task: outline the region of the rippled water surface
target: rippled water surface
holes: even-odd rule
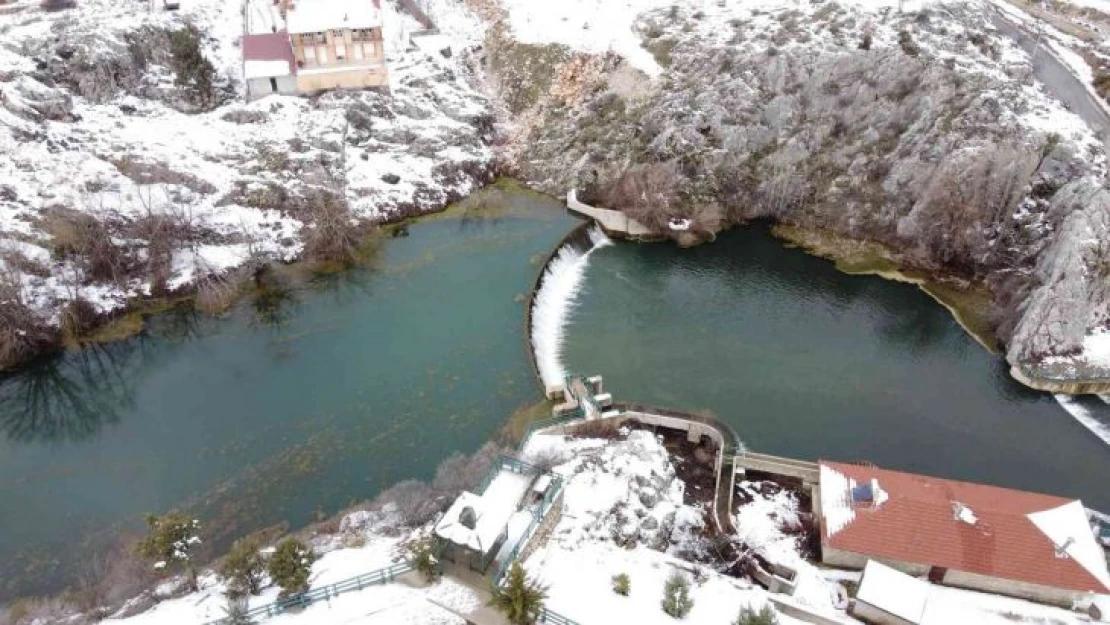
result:
[[[762,226],[724,233],[715,243],[683,251],[669,244],[640,245],[621,243],[595,250],[590,257],[577,306],[565,331],[564,362],[571,371],[604,374],[607,391],[618,397],[669,407],[709,410],[731,423],[752,450],[807,459],[868,460],[887,467],[1083,498],[1087,506],[1110,511],[1110,447],[1059,406],[1051,395],[1032,391],[1011,380],[1002,361],[984,350],[960,329],[945,309],[915,287],[872,277],[843,275],[827,262],[781,246]]]
[[[478,449],[519,405],[535,402],[539,395],[524,339],[524,298],[548,253],[575,223],[552,201],[525,194],[512,199],[513,209],[479,219],[469,215],[438,218],[409,227],[409,237],[387,240],[375,268],[352,271],[275,300],[244,307],[221,319],[179,313],[156,317],[142,337],[67,355],[0,382],[0,598],[52,591],[72,580],[85,553],[115,540],[121,530],[141,528],[143,514],[183,505],[202,519],[215,546],[245,532],[284,520],[298,527],[403,479],[428,477],[448,453]]]

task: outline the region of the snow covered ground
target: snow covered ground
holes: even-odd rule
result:
[[[244,24],[239,2],[185,0],[179,12],[147,11],[147,5],[129,0],[79,0],[75,9],[47,13],[28,1],[19,10],[0,14],[0,127],[0,267],[17,271],[25,300],[47,321],[56,322],[59,309],[77,296],[91,301],[99,311],[110,311],[151,290],[153,278],[140,274],[113,281],[88,279],[75,264],[58,258],[56,216],[80,212],[124,229],[150,215],[171,216],[197,235],[174,248],[165,287],[171,290],[187,285],[203,274],[219,274],[255,256],[286,261],[301,256],[310,224],[303,205],[322,191],[343,196],[354,220],[370,223],[432,210],[479,187],[493,159],[486,128],[477,122],[487,114],[488,100],[472,89],[452,61],[434,60],[408,47],[407,36],[418,25],[389,2],[382,2],[392,93],[329,94],[318,99],[275,96],[244,104],[239,44]],[[176,100],[172,70],[156,61],[167,53],[158,34],[188,25],[194,24],[204,36],[204,52],[216,69],[225,105],[196,114]],[[91,64],[41,70],[54,55],[75,55]],[[115,68],[120,86],[97,78],[96,63]],[[136,71],[129,60],[150,45],[149,65]],[[137,238],[117,242],[142,246]]]
[[[732,623],[743,605],[758,609],[768,602],[768,592],[746,581],[732,578],[684,558],[705,556],[712,547],[703,534],[707,520],[703,509],[683,504],[684,484],[677,478],[665,447],[649,432],[633,431],[623,440],[565,440],[560,436],[532,436],[524,456],[565,459],[554,471],[566,477],[564,513],[547,542],[524,563],[529,572],[550,586],[547,607],[580,623],[630,622],[647,624],[675,622],[660,607],[665,579],[675,570],[682,571],[692,582],[693,609],[685,621],[702,624]],[[611,577],[621,573],[629,574],[632,590],[627,598],[613,593]],[[780,614],[780,624],[800,622]],[[823,579],[817,579],[818,584],[832,586]]]
[[[443,579],[434,585],[419,587],[403,582],[374,586],[344,594],[299,610],[264,619],[267,625],[316,625],[321,623],[355,625],[381,625],[403,623],[430,625],[461,625],[465,622],[457,613],[468,614],[480,606],[480,600],[473,591],[449,579]],[[403,555],[402,538],[381,534],[383,516],[356,511],[343,522],[347,529],[343,532],[347,540],[357,536],[366,541],[362,547],[340,547],[338,538],[318,544],[314,549],[325,552],[313,565],[310,583],[312,588],[318,588],[393,565]],[[162,602],[150,610],[131,617],[106,621],[130,625],[198,625],[224,617],[226,604],[223,594],[225,586],[210,570],[200,577],[200,591]],[[268,604],[277,599],[278,589],[270,586],[259,596],[250,598],[250,607]],[[414,572],[410,580],[419,580]]]

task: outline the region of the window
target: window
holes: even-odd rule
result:
[[[319,46],[315,49],[317,50],[316,55],[318,63],[323,64],[328,64],[328,51],[326,46]]]
[[[373,43],[364,43],[362,45],[364,49],[364,53],[365,57],[370,59],[374,58],[375,54],[375,48]]]
[[[321,32],[317,33],[313,33],[313,37],[316,43],[323,43],[326,41],[325,34],[326,33]]]
[[[309,46],[304,48],[303,52],[305,61],[310,64],[314,64],[316,61],[315,47]]]
[[[353,53],[354,59],[358,60],[362,60],[364,57],[363,48],[362,44],[356,43],[353,47]]]
[[[335,52],[336,60],[346,60],[346,46],[344,42],[338,41],[335,45]]]

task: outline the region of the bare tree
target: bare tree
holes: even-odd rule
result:
[[[630,217],[650,227],[662,229],[677,210],[679,198],[678,189],[680,177],[677,165],[674,161],[634,166],[625,170],[615,182],[610,185],[602,195],[607,206],[621,210]]]
[[[0,368],[6,368],[25,361],[37,354],[45,346],[57,340],[53,331],[43,323],[25,301],[22,270],[5,263],[0,268]]]

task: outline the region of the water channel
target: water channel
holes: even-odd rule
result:
[[[576,223],[557,201],[521,192],[495,191],[464,209],[411,224],[407,236],[385,240],[373,265],[315,281],[265,306],[246,304],[219,319],[180,311],[153,317],[139,337],[65,354],[0,380],[0,599],[57,591],[72,580],[86,554],[117,541],[121,531],[141,529],[143,514],[181,507],[201,517],[214,547],[257,528],[285,521],[296,528],[374,494],[398,480],[430,477],[445,455],[474,450],[496,433],[512,412],[541,398],[524,335],[526,296],[546,258]],[[1050,395],[1028,391],[1010,380],[1001,362],[965,336],[944,309],[912,286],[841,274],[829,263],[783,247],[760,226],[724,234],[716,243],[685,251],[666,244],[601,243],[589,256],[563,253],[552,269],[578,272],[561,280],[562,295],[547,298],[546,340],[538,361],[585,373],[602,373],[616,398],[686,409],[707,409],[729,420],[752,449],[804,458],[867,459],[886,466],[1083,497],[1090,506],[1110,510],[1110,447],[1065,412]]]

